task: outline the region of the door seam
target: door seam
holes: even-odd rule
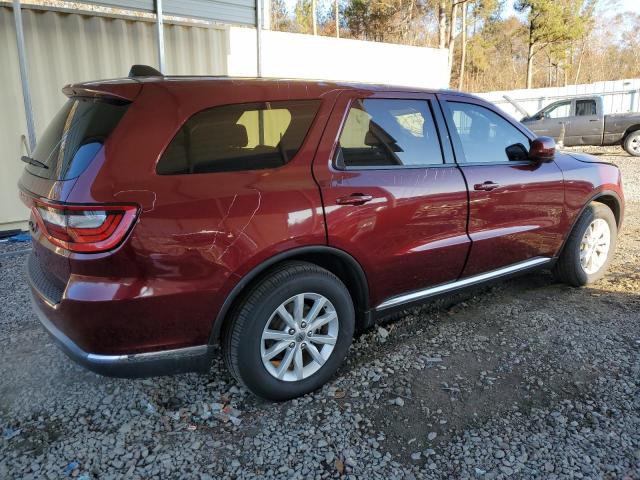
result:
[[[325,135],[326,130],[332,118],[339,98],[343,93],[345,91],[341,91],[334,97],[333,102],[325,123],[320,134],[320,138],[314,150],[313,156],[310,165],[310,172],[313,181],[317,186],[321,202],[322,212],[324,224],[324,230],[325,244],[329,246],[328,225],[325,206],[325,201],[321,186],[315,175],[314,167],[320,146]]]

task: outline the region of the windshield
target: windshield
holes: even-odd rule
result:
[[[107,101],[103,99],[81,98],[70,98],[56,115],[40,138],[31,157],[44,164],[46,168],[29,163],[26,168],[29,172],[40,177],[56,180],[65,180],[75,178],[83,172],[95,156],[127,110],[129,104]]]

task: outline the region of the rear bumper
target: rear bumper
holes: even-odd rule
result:
[[[106,283],[88,284],[86,277],[75,282],[72,277],[65,285],[42,269],[33,252],[27,260],[27,276],[31,289],[31,300],[33,309],[42,324],[60,347],[71,359],[90,370],[103,375],[119,377],[144,377],[189,372],[206,372],[209,368],[213,350],[212,346],[188,337],[180,337],[174,332],[189,331],[185,324],[176,324],[175,317],[181,312],[187,313],[178,295],[135,297],[114,300],[109,297],[110,289]],[[96,290],[106,298],[96,299]],[[77,295],[72,295],[75,288]]]
[[[38,294],[32,293],[32,306],[41,323],[63,351],[68,356],[77,363],[98,374],[115,377],[136,378],[190,372],[197,372],[204,373],[209,369],[212,353],[212,347],[208,345],[197,346],[177,349],[126,355],[103,355],[90,353],[83,350],[50,321],[44,311],[40,300],[34,296]]]

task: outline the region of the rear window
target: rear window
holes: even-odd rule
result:
[[[289,162],[301,147],[320,104],[319,100],[274,102],[231,105],[216,107],[202,111],[194,115],[184,124],[168,146],[158,163],[156,170],[158,174],[167,175],[219,172],[276,168]]]
[[[576,116],[590,116],[597,115],[596,103],[595,100],[576,100]]]
[[[40,177],[57,180],[63,180],[75,178],[81,174],[92,160],[128,109],[129,104],[110,102],[103,99],[77,98],[70,98],[51,122],[37,143],[36,148],[31,156],[48,167],[44,168],[29,163],[26,168],[29,172]]]

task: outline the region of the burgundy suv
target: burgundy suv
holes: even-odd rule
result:
[[[232,374],[258,396],[286,400],[317,388],[327,381],[343,361],[354,334],[390,313],[452,291],[538,268],[553,268],[561,280],[577,287],[600,279],[609,264],[623,214],[624,203],[619,170],[590,156],[556,152],[552,139],[540,138],[484,100],[462,93],[310,81],[135,75],[129,78],[70,85],[62,90],[69,98],[40,139],[20,180],[21,197],[30,208],[33,252],[27,263],[34,308],[43,324],[69,356],[94,372],[118,376],[141,376],[189,371],[206,371],[218,342]]]

